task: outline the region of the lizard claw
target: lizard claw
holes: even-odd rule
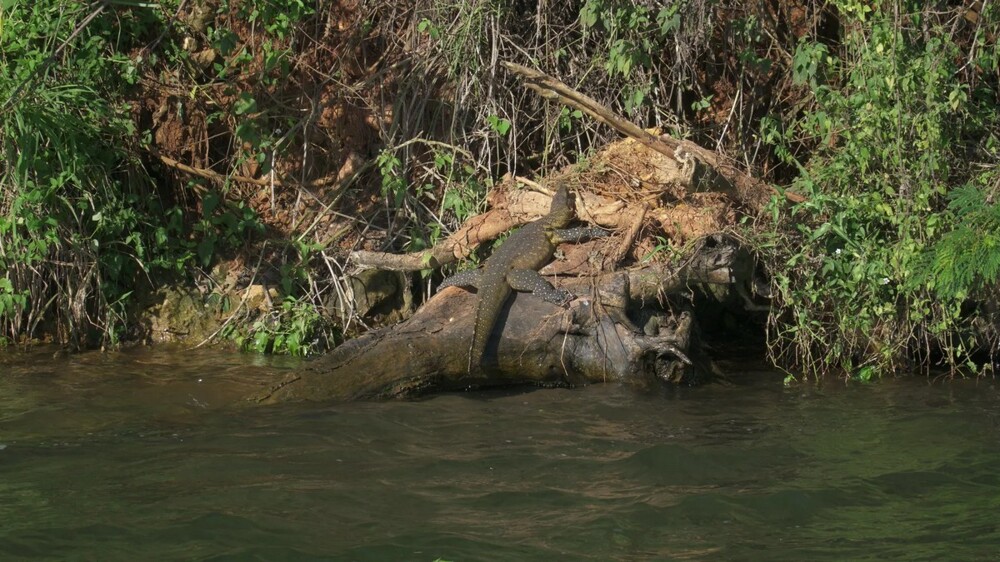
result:
[[[571,302],[577,298],[576,295],[568,291],[561,290],[562,295],[561,296],[561,300],[562,302],[558,304],[563,307],[567,307]]]

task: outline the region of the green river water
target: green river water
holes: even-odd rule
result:
[[[835,381],[784,388],[780,374],[734,362],[727,365],[731,381],[644,395],[613,385],[567,390],[450,394],[406,402],[236,407],[239,398],[303,363],[216,352],[157,349],[56,358],[42,352],[0,354],[0,560],[398,560],[403,561],[710,560],[1000,560],[1000,385],[994,380],[933,382],[919,376],[862,386]]]

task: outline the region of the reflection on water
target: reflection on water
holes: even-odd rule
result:
[[[778,373],[733,371],[733,382],[644,396],[613,386],[517,393],[453,394],[413,402],[237,407],[238,398],[299,364],[211,352],[144,351],[54,359],[41,353],[0,357],[0,558],[146,559],[529,560],[1000,560],[1000,393],[994,381],[938,382],[907,378],[864,387],[832,383],[783,389]]]

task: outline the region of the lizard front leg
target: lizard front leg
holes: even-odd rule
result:
[[[577,228],[563,229],[552,231],[551,238],[553,244],[570,243],[579,243],[590,239],[601,238],[609,236],[609,232],[597,227],[575,227]]]
[[[538,296],[547,302],[562,306],[574,299],[576,297],[572,293],[559,289],[554,288],[547,280],[536,271],[527,269],[515,269],[508,272],[507,277],[507,282],[512,289],[523,292],[529,292]]]

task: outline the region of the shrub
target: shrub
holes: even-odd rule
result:
[[[1000,53],[985,40],[999,31],[996,9],[982,15],[981,25],[972,27],[955,22],[956,13],[933,12],[924,2],[886,2],[872,10],[853,2],[837,2],[844,32],[839,46],[804,40],[795,52],[795,79],[812,99],[802,112],[788,120],[777,116],[762,121],[763,136],[799,173],[791,185],[810,199],[789,209],[773,205],[772,227],[756,240],[769,264],[780,309],[771,317],[773,356],[810,374],[835,369],[866,379],[939,356],[951,367],[979,368],[970,352],[990,347],[986,341],[972,342],[969,328],[974,320],[962,304],[975,292],[996,283],[1000,252],[995,243],[996,207],[987,205],[983,188],[1000,180],[996,165],[998,124],[996,68]]]

